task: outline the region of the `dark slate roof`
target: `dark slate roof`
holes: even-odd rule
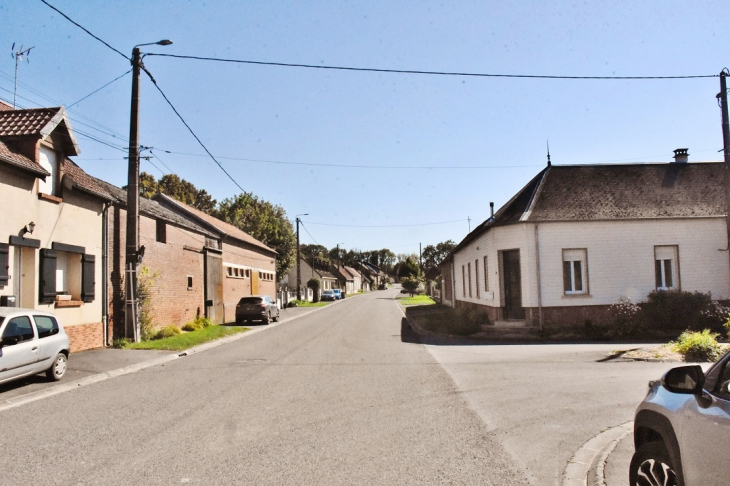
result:
[[[539,173],[494,215],[494,219],[488,219],[478,226],[457,245],[452,255],[492,227],[523,221],[532,222],[613,220],[725,216],[724,173],[724,164],[720,162],[696,163],[550,166]]]
[[[323,278],[332,279],[336,279],[335,275],[327,271],[316,269],[315,271]]]
[[[78,155],[80,152],[65,111],[64,107],[54,107],[52,108],[42,108],[18,110],[0,110],[0,137],[14,137],[37,136],[44,139],[52,133],[59,125],[66,127],[62,135],[67,155]]]
[[[215,231],[261,249],[266,250],[274,254],[278,253],[273,249],[236,227],[210,215],[174,199],[164,194],[158,193],[154,198],[177,212],[181,211],[208,226]]]
[[[46,170],[29,158],[13,151],[4,143],[0,140],[0,161],[13,165],[19,168],[30,172],[37,176],[42,177],[45,181],[45,177],[50,175]]]

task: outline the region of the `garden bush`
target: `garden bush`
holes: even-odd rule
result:
[[[187,323],[182,327],[182,330],[187,331],[193,331],[202,329],[211,326],[212,322],[208,318],[197,316],[194,320]]]
[[[182,333],[181,329],[175,326],[165,326],[157,331],[153,338],[154,339],[161,339],[171,337]]]
[[[627,297],[621,297],[616,303],[610,306],[609,311],[611,318],[611,326],[610,333],[614,336],[620,338],[630,337],[636,335],[639,329],[639,317],[640,309],[639,305],[635,304]]]
[[[712,333],[708,328],[700,332],[686,331],[681,334],[676,342],[672,343],[675,350],[684,355],[686,361],[716,361],[722,353],[722,348],[717,341],[718,333]]]
[[[724,320],[716,315],[718,311],[718,304],[712,300],[709,293],[678,291],[653,291],[648,296],[648,301],[641,306],[640,318],[642,323],[649,329],[668,330],[682,330],[699,331],[706,329],[716,332],[722,331],[722,327]]]

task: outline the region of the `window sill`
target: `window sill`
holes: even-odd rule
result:
[[[565,294],[565,293],[561,296],[564,298],[572,299],[579,298],[592,298],[592,295],[587,293],[579,293]]]
[[[83,301],[79,300],[66,300],[62,301],[55,301],[55,308],[63,308],[80,307],[83,305]]]
[[[59,204],[63,202],[62,198],[43,193],[39,193],[38,195],[38,199],[48,201],[57,204]]]

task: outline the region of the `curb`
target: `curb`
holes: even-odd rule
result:
[[[564,469],[563,475],[562,486],[587,486],[590,471],[594,469],[598,480],[590,486],[605,486],[605,466],[607,458],[619,442],[633,431],[634,422],[630,421],[603,431],[586,442],[576,451]]]
[[[189,349],[150,360],[137,363],[128,366],[105,372],[94,374],[73,382],[65,382],[47,389],[0,401],[0,412],[80,388],[116,377],[137,372],[147,368],[163,364],[184,357],[199,353],[268,330],[331,306],[313,308],[309,311],[268,325],[199,345]]]

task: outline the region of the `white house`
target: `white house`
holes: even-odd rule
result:
[[[730,300],[730,255],[728,244],[724,187],[724,163],[687,163],[687,149],[678,149],[673,163],[653,164],[549,166],[545,168],[495,214],[463,239],[442,266],[443,302],[453,306],[477,306],[488,313],[492,321],[515,320],[542,327],[576,325],[588,319],[598,322],[606,320],[608,307],[624,296],[641,303],[653,290],[664,289],[710,292],[716,300]]]

